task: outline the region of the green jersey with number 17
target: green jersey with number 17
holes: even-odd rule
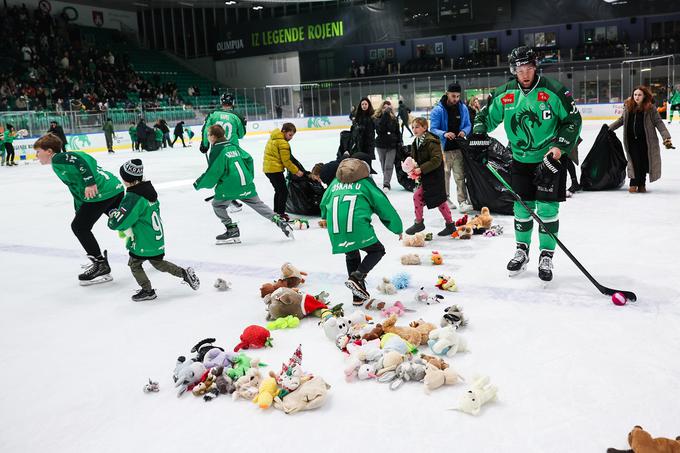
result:
[[[246,132],[243,121],[239,115],[230,110],[215,110],[206,117],[202,130],[202,146],[209,147],[208,134],[209,128],[214,125],[220,125],[224,129],[227,143],[239,146],[239,139],[244,137]]]
[[[503,123],[515,160],[525,163],[539,163],[551,147],[558,147],[562,153],[568,154],[575,146],[581,130],[581,116],[569,91],[561,83],[546,77],[539,77],[532,89],[526,93],[515,79],[497,88],[490,98],[487,105],[475,116],[474,133],[483,133],[490,132]]]
[[[112,198],[124,191],[122,182],[115,176],[99,167],[96,160],[86,153],[82,152],[61,152],[54,155],[52,159],[52,168],[57,175],[68,187],[74,199],[74,206],[76,211],[80,208],[83,203],[90,203],[97,202]],[[98,190],[97,195],[92,198],[86,199],[84,195],[85,188],[92,185],[96,185]]]
[[[322,218],[326,219],[328,232],[334,254],[351,252],[374,244],[378,239],[371,223],[372,215],[377,214],[382,223],[392,232],[396,234],[402,233],[403,227],[400,217],[384,193],[375,184],[370,178],[364,178],[352,183],[344,183],[335,178],[325,192],[320,205]]]
[[[230,200],[245,199],[257,196],[254,180],[254,169],[252,157],[244,150],[225,141],[213,144],[210,151],[208,169],[194,183],[195,189],[208,188],[215,188],[215,199],[219,201],[224,200]]]

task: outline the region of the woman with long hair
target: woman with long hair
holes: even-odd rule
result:
[[[388,192],[391,188],[391,181],[394,168],[397,147],[402,145],[402,136],[399,129],[399,124],[397,118],[393,112],[392,105],[389,100],[384,100],[380,109],[375,112],[374,117],[375,126],[377,137],[375,141],[376,149],[380,162],[383,175],[383,190]]]
[[[474,124],[474,120],[476,115],[481,109],[480,102],[477,96],[471,96],[468,101],[467,103],[470,120],[471,124]]]
[[[358,152],[368,155],[371,161],[375,159],[375,127],[373,119],[374,110],[369,99],[365,97],[360,100],[353,119],[352,128],[353,149],[350,154],[353,155]]]
[[[623,115],[609,126],[610,130],[615,130],[624,125],[623,141],[628,161],[627,173],[630,180],[629,193],[646,193],[646,176],[648,172],[650,184],[661,177],[661,160],[659,143],[656,134],[656,129],[662,135],[664,145],[667,149],[672,147],[671,137],[659,114],[653,105],[653,96],[648,87],[638,86],[633,91],[632,96],[625,100]]]

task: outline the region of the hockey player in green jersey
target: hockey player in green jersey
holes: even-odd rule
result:
[[[72,230],[86,252],[92,264],[86,268],[84,272],[78,276],[80,282],[83,286],[111,281],[110,268],[107,258],[107,251],[102,252],[91,230],[98,219],[112,209],[117,208],[123,198],[123,184],[112,174],[98,167],[97,161],[88,154],[83,152],[61,152],[62,142],[56,135],[48,133],[37,140],[34,144],[37,158],[42,165],[51,164],[52,168],[56,174],[67,186],[73,197],[76,214],[71,224]]]
[[[536,56],[531,48],[523,46],[513,50],[509,56],[510,70],[517,78],[497,88],[489,99],[487,105],[476,115],[473,134],[470,138],[471,150],[475,151],[475,143],[483,144],[489,140],[487,134],[503,123],[509,140],[513,156],[511,180],[511,187],[541,219],[552,234],[558,234],[558,224],[559,202],[566,200],[566,166],[560,163],[575,146],[581,130],[581,116],[569,91],[560,82],[538,75]],[[526,269],[534,222],[530,214],[519,202],[514,202],[516,253],[507,266],[511,276],[519,274]],[[538,273],[542,281],[552,281],[553,256],[557,241],[542,229],[539,233],[540,255]]]
[[[247,121],[234,111],[234,97],[230,94],[226,93],[221,96],[220,100],[222,108],[214,111],[205,118],[201,133],[201,143],[200,148],[201,152],[205,153],[209,150],[210,144],[208,137],[208,133],[211,126],[216,125],[220,125],[225,131],[226,143],[238,146],[239,140],[245,136]]]
[[[338,167],[335,178],[328,187],[320,203],[321,217],[326,220],[328,233],[330,238],[333,254],[345,253],[347,270],[349,277],[345,285],[353,292],[353,304],[360,307],[370,296],[366,288],[365,278],[385,254],[385,248],[376,235],[371,223],[372,214],[376,214],[384,225],[401,239],[403,227],[400,217],[382,190],[378,188],[370,177],[370,166],[364,161],[352,157],[342,161]],[[366,252],[366,256],[361,260],[360,251]]]
[[[221,125],[215,124],[209,128],[208,136],[211,146],[208,169],[193,183],[196,190],[203,188],[215,188],[215,194],[211,204],[216,215],[222,222],[226,228],[226,232],[216,237],[216,244],[240,243],[240,232],[238,227],[229,215],[228,208],[233,200],[240,199],[259,214],[276,224],[286,236],[292,239],[293,235],[292,227],[261,200],[258,196],[254,182],[254,169],[252,157],[237,145],[230,144]]]
[[[128,264],[131,269],[133,276],[141,288],[132,298],[133,302],[156,299],[156,294],[143,268],[143,263],[148,260],[154,268],[180,278],[194,290],[199,289],[200,281],[191,267],[184,269],[164,259],[165,249],[165,243],[164,230],[160,215],[160,209],[158,195],[150,181],[143,181],[143,162],[139,159],[133,159],[124,163],[120,169],[120,175],[127,189],[126,193],[119,207],[109,211],[108,227],[114,230],[124,231],[127,237],[126,245],[130,256]]]
[[[676,112],[680,113],[680,89],[675,88],[671,90],[667,113],[668,117],[668,124],[672,124],[671,123]]]

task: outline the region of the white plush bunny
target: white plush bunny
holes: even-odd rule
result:
[[[470,387],[468,391],[464,393],[460,400],[457,408],[454,409],[473,415],[478,415],[482,406],[487,402],[496,400],[498,390],[497,387],[490,384],[490,378],[487,376],[476,378]]]
[[[432,330],[429,334],[428,344],[435,355],[445,355],[448,357],[452,357],[458,352],[464,352],[469,350],[466,342],[464,338],[458,334],[453,326],[448,326]]]

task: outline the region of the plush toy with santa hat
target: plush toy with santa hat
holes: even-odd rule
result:
[[[303,293],[290,288],[279,288],[271,294],[264,297],[267,313],[267,320],[273,320],[291,315],[301,319],[318,311],[328,308],[327,304],[318,298],[309,294]]]

